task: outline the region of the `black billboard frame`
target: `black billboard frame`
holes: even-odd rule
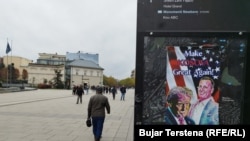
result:
[[[137,45],[136,52],[136,75],[135,102],[135,110],[134,121],[135,128],[136,130],[137,126],[143,125],[147,125],[143,122],[142,118],[143,114],[142,113],[143,107],[144,87],[143,85],[144,81],[144,66],[145,68],[144,59],[144,37],[192,37],[218,37],[239,38],[246,38],[248,47],[249,45],[250,39],[250,34],[246,32],[154,32],[148,31],[150,32],[137,32],[136,47]],[[243,101],[241,105],[241,113],[240,124],[250,124],[250,114],[247,110],[250,108],[250,97],[248,94],[250,91],[250,87],[247,85],[250,84],[249,75],[247,72],[250,72],[250,66],[249,62],[249,58],[248,54],[250,54],[250,50],[247,47],[246,50],[245,64],[244,73],[245,77],[244,84]]]

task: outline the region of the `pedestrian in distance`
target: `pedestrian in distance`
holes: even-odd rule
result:
[[[90,99],[88,105],[88,118],[92,118],[92,122],[93,126],[92,125],[93,130],[93,134],[94,134],[95,141],[100,141],[100,140],[102,136],[103,127],[105,118],[105,108],[108,114],[110,114],[110,105],[107,97],[102,94],[103,90],[103,88],[101,87],[97,87],[96,90],[96,94],[90,97]]]
[[[87,84],[86,89],[86,94],[90,93],[89,92],[89,86]]]
[[[73,85],[72,91],[72,95],[75,95],[76,93],[77,86]]]
[[[88,84],[85,83],[83,87],[83,91],[84,90],[86,95],[88,95],[89,88]]]
[[[120,89],[121,95],[121,99],[119,100],[123,101],[121,100],[125,101],[126,87],[123,85]]]
[[[115,97],[117,93],[117,90],[115,86],[113,86],[111,90],[113,98],[114,101],[115,99]]]
[[[76,90],[77,98],[76,104],[78,104],[80,102],[82,105],[82,96],[84,93],[84,89],[83,91],[82,85],[78,85]]]

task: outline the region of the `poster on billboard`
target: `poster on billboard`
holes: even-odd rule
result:
[[[142,117],[142,124],[147,125],[154,125],[156,124],[163,125],[236,125],[242,123],[242,113],[241,107],[244,100],[244,77],[246,54],[247,38],[243,37],[239,38],[218,36],[211,37],[211,36],[172,37],[170,36],[162,37],[144,36],[144,55],[143,90]]]

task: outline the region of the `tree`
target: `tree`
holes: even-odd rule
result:
[[[0,69],[1,69],[5,68],[5,64],[0,62]]]
[[[25,80],[28,78],[28,73],[26,69],[23,69],[22,74],[22,79]]]
[[[14,63],[10,63],[12,64],[8,65],[8,69],[7,67],[8,71],[8,81],[9,79],[10,83],[14,83],[13,82],[15,83],[18,78],[19,78],[20,74],[19,70],[14,67]]]
[[[14,68],[13,80],[16,81],[20,76],[20,74],[19,69]]]
[[[135,87],[135,79],[133,78],[129,78],[131,77],[124,79],[119,81],[119,85],[121,86],[124,85],[126,87]]]
[[[7,77],[6,79],[7,75],[7,68],[1,68],[0,71],[0,80],[2,81],[6,81]]]
[[[64,85],[61,79],[62,77],[61,70],[59,70],[55,69],[55,74],[57,75],[53,78],[53,82],[52,83],[54,88],[60,89],[64,88]]]
[[[108,77],[104,75],[103,80],[103,84],[107,86],[117,86],[118,84],[118,80],[111,76]]]
[[[127,87],[130,87],[134,88],[135,86],[135,78],[133,78],[129,77],[121,80],[115,79],[114,77],[110,76],[108,77],[104,75],[103,80],[103,84],[107,86],[121,86],[123,85]]]

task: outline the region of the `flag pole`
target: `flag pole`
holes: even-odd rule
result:
[[[6,48],[7,60],[7,74],[6,72],[7,76],[7,87],[9,87],[9,79],[8,81],[9,77],[8,79],[9,75],[9,69],[8,58],[8,54],[11,50],[11,48],[8,41],[8,37],[7,40],[7,44]],[[11,72],[11,67],[10,70]],[[12,58],[11,57],[11,59],[12,59]],[[12,60],[11,61],[12,63]]]
[[[13,78],[12,73],[12,48],[13,44],[11,39],[11,46],[10,44],[11,52],[11,56],[10,69],[10,84],[12,84],[12,76]]]
[[[6,51],[7,55],[7,87],[9,87],[8,82],[8,53]],[[8,46],[8,37],[7,39],[7,48]]]

